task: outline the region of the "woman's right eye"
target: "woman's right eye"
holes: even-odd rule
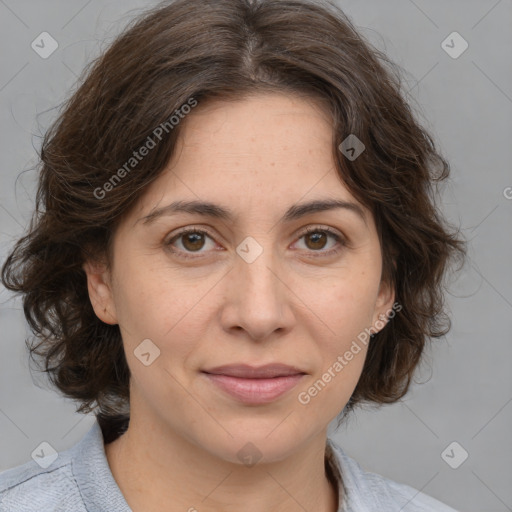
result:
[[[171,248],[172,253],[184,258],[194,258],[197,256],[191,256],[187,254],[199,252],[205,246],[205,237],[213,241],[213,237],[207,231],[196,228],[189,228],[179,232],[172,237],[165,245]],[[172,248],[175,242],[181,240],[182,249],[176,250]]]

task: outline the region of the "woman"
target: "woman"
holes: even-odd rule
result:
[[[31,462],[0,475],[0,502],[6,510],[211,511],[449,511],[453,509],[408,486],[362,470],[327,434],[327,425],[338,416],[342,420],[358,403],[392,403],[404,396],[427,341],[445,334],[450,327],[443,308],[442,283],[451,258],[464,256],[464,243],[448,228],[434,204],[434,185],[448,176],[449,167],[400,94],[399,77],[386,57],[363,40],[340,10],[328,4],[303,0],[180,0],[164,3],[135,21],[96,62],[44,140],[36,211],[42,211],[4,263],[1,280],[8,289],[24,294],[24,312],[39,341],[30,348],[61,393],[78,401],[80,413],[95,412],[98,421],[80,443],[50,462],[42,449],[40,465]]]

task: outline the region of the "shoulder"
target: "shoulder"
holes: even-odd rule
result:
[[[36,510],[48,512],[70,510],[78,512],[86,512],[74,471],[74,463],[82,443],[78,443],[66,451],[58,452],[56,460],[42,458],[40,464],[32,460],[23,464],[0,473],[0,511],[19,512],[32,512]]]
[[[328,442],[332,449],[333,454],[342,475],[343,486],[345,491],[346,507],[347,511],[354,511],[375,512],[385,510],[391,512],[458,512],[454,509],[408,485],[393,481],[378,474],[366,471],[353,459],[346,454],[333,440],[329,438]]]
[[[131,511],[113,477],[106,457],[103,434],[99,424],[96,420],[88,433],[76,444],[70,448],[55,455],[51,458],[37,458],[22,465],[0,473],[0,512],[81,512],[105,510],[120,512],[127,512]],[[44,456],[45,450],[40,453]]]

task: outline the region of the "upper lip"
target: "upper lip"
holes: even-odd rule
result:
[[[233,364],[220,366],[206,370],[203,370],[205,373],[223,375],[242,378],[269,378],[301,374],[305,374],[305,372],[296,367],[280,363],[273,363],[260,366],[257,367],[245,364]]]

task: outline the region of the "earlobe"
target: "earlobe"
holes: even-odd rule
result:
[[[87,281],[88,292],[91,303],[97,317],[105,323],[113,325],[117,323],[113,298],[111,287],[109,274],[104,265],[99,263],[93,263],[87,261],[83,263],[82,267],[86,275]]]

